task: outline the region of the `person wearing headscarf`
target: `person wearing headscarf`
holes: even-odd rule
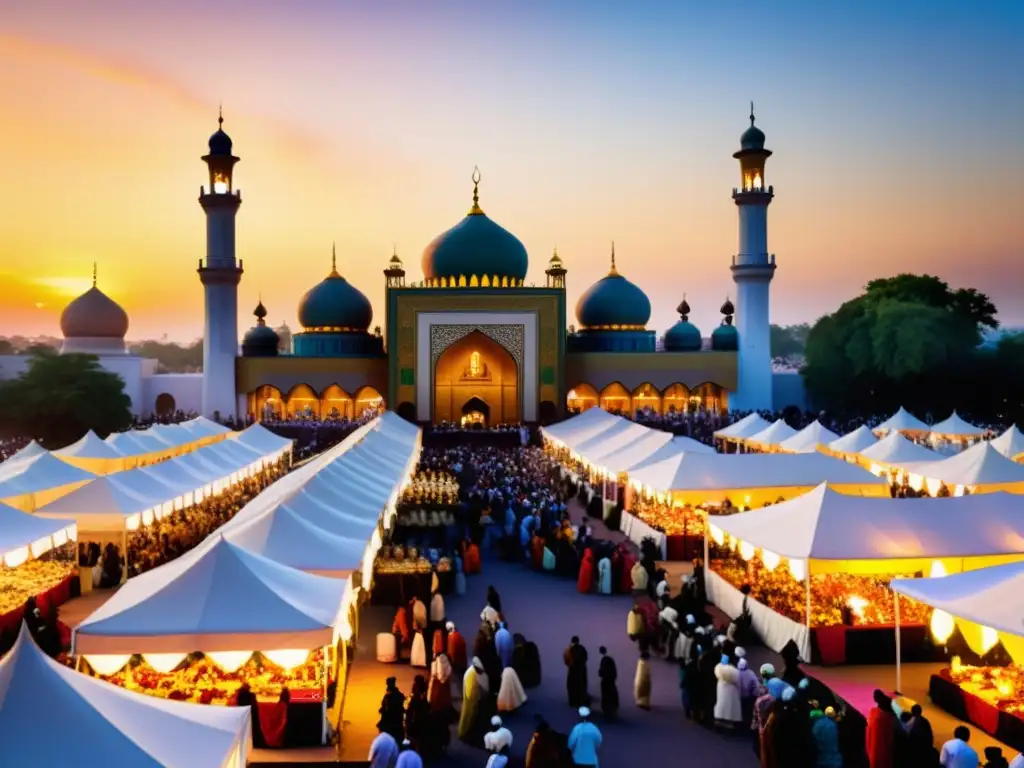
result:
[[[739,671],[739,684],[743,717],[743,725],[748,728],[752,721],[754,702],[761,693],[761,682],[756,673],[749,668],[744,649],[738,647],[735,651],[738,658],[737,667]]]
[[[505,622],[500,622],[494,637],[494,641],[495,649],[500,660],[502,668],[512,667],[514,647],[513,639],[512,635],[506,627]]]
[[[479,546],[467,538],[463,544],[463,554],[464,570],[467,575],[472,575],[480,573],[481,569],[481,559]]]
[[[447,626],[448,635],[447,642],[447,656],[454,672],[461,675],[467,669],[467,649],[465,640],[457,630],[454,623],[448,621]]]
[[[743,718],[741,702],[740,681],[740,673],[737,667],[733,666],[729,656],[723,654],[718,665],[714,669],[714,674],[717,681],[716,690],[716,701],[714,709],[714,716],[717,723],[730,728],[734,728],[742,722]]]
[[[541,717],[537,715],[538,721],[535,731],[527,748],[525,762],[525,768],[561,768],[561,748],[557,736],[552,731],[549,724]]]
[[[414,635],[410,655],[410,666],[424,668],[428,666],[426,647],[423,630],[417,629]]]
[[[601,706],[602,712],[608,719],[616,718],[620,705],[617,684],[617,667],[615,661],[607,652],[607,648],[602,645],[599,649],[600,658],[599,671],[601,698]]]
[[[767,663],[762,665],[760,671],[763,682],[760,688],[759,695],[754,702],[751,728],[753,733],[754,751],[760,757],[762,750],[763,735],[772,706],[777,697],[770,692],[767,684],[774,679],[775,671],[773,664]]]
[[[765,750],[762,754],[762,764],[767,757],[767,768],[813,768],[813,745],[810,729],[810,722],[795,696],[797,690],[787,686],[782,697],[774,703],[765,732]]]
[[[489,752],[499,752],[503,749],[511,749],[513,742],[513,737],[509,729],[503,726],[503,722],[500,716],[495,715],[490,719],[491,730],[483,736],[484,748]]]
[[[577,580],[577,589],[579,593],[586,594],[591,591],[594,581],[594,552],[592,548],[587,548],[584,552],[582,560],[580,564]]]
[[[527,700],[527,695],[513,666],[507,666],[501,673],[501,682],[497,699],[497,708],[499,712],[511,712],[522,706]]]
[[[409,740],[404,740],[402,747],[395,764],[395,768],[423,768],[423,764],[422,759],[419,755],[413,748]]]
[[[481,613],[480,617],[482,622],[488,625],[491,630],[495,629],[500,621],[500,613],[489,604],[487,604]]]
[[[392,768],[399,755],[399,746],[395,738],[378,724],[378,735],[371,744],[367,759],[371,768]]]
[[[865,745],[870,768],[894,768],[894,756],[896,748],[896,729],[900,727],[892,707],[892,701],[881,689],[876,689],[873,695],[876,706],[869,711],[865,741]]]
[[[814,768],[842,768],[843,762],[839,744],[839,733],[834,710],[830,707],[823,711],[819,707],[817,701],[812,701],[810,714],[811,734],[814,741]],[[926,768],[927,763],[914,763],[919,768]]]
[[[570,733],[568,740],[568,747],[572,754],[573,764],[579,767],[586,767],[599,768],[598,754],[602,741],[602,734],[595,724],[589,721],[591,713],[588,707],[584,706],[577,710],[581,721],[575,725]]]
[[[432,664],[428,694],[428,698],[431,710],[436,712],[449,713],[453,710],[451,687],[451,681],[453,670],[447,656],[443,653],[436,656]]]
[[[589,705],[589,699],[586,667],[588,658],[586,648],[580,644],[579,637],[573,636],[563,655],[563,660],[567,670],[566,687],[570,706],[579,707]]]
[[[598,590],[599,594],[608,595],[612,594],[612,566],[611,561],[607,556],[598,560]]]
[[[645,651],[640,654],[638,660],[634,680],[634,695],[636,706],[648,712],[651,708],[651,675],[649,661],[649,654]]]
[[[478,730],[480,715],[485,706],[485,699],[490,695],[490,687],[488,678],[482,663],[478,658],[474,658],[472,664],[466,672],[463,679],[463,696],[458,727],[458,737],[464,741],[470,741]]]
[[[404,737],[404,710],[405,696],[397,687],[396,677],[389,677],[386,681],[386,690],[379,709],[380,719],[378,725],[378,730],[383,730],[390,734],[397,743]]]

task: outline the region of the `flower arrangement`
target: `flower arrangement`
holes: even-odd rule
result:
[[[0,616],[23,606],[29,597],[36,596],[46,592],[54,587],[74,572],[76,568],[74,561],[48,560],[30,560],[14,568],[0,568]]]
[[[1020,696],[1024,688],[1024,669],[1016,665],[1011,665],[1004,667],[978,667],[962,664],[959,656],[954,656],[949,671],[950,679],[965,691],[1008,713],[1024,718],[1024,697]]]

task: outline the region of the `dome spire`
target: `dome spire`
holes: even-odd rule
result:
[[[97,287],[97,262],[94,261],[93,266],[92,283],[92,287],[95,288]]]
[[[218,125],[221,129],[224,121],[223,116],[223,112],[222,103],[220,103],[218,109]]]
[[[479,184],[481,180],[481,175],[478,166],[474,166],[474,170],[471,178],[474,184],[473,195],[473,204],[468,214],[469,215],[484,215],[484,211],[479,207]]]
[[[260,291],[257,305],[253,313],[257,320],[257,326],[265,326],[265,318],[267,315],[267,311],[262,302],[262,296]]]
[[[750,115],[749,115],[751,126],[754,126],[755,120],[754,106],[754,102],[752,100],[750,103]]]
[[[332,249],[331,272],[328,277],[341,277],[337,270],[336,263],[336,242],[332,240]]]
[[[610,268],[609,275],[618,275],[616,264],[615,241],[614,243],[614,239],[611,243],[611,263]]]

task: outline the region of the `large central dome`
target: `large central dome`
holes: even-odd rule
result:
[[[371,324],[373,315],[372,306],[366,296],[339,274],[336,267],[336,255],[332,246],[332,268],[329,276],[308,291],[301,299],[298,310],[299,321],[307,332],[365,332]]]
[[[425,249],[422,256],[422,271],[426,280],[483,277],[506,279],[513,284],[519,284],[525,279],[528,266],[528,257],[526,249],[516,237],[488,217],[478,205],[479,172],[475,172],[473,206],[465,218],[453,227],[436,237]]]

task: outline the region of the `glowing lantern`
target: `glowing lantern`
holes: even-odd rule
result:
[[[935,560],[931,565],[929,576],[931,578],[939,578],[947,576],[947,572],[941,561]]]
[[[934,610],[930,622],[930,627],[933,638],[940,644],[945,644],[954,632],[955,624],[953,617],[947,613],[939,610]]]
[[[804,581],[807,576],[807,565],[805,561],[801,559],[796,559],[790,558],[788,561],[788,565],[791,575],[798,581]]]
[[[775,570],[779,565],[781,561],[780,556],[768,550],[763,550],[761,558],[764,566],[770,572]]]
[[[847,598],[847,604],[853,613],[858,619],[863,620],[864,618],[864,609],[870,604],[869,601],[859,596],[854,595]]]

